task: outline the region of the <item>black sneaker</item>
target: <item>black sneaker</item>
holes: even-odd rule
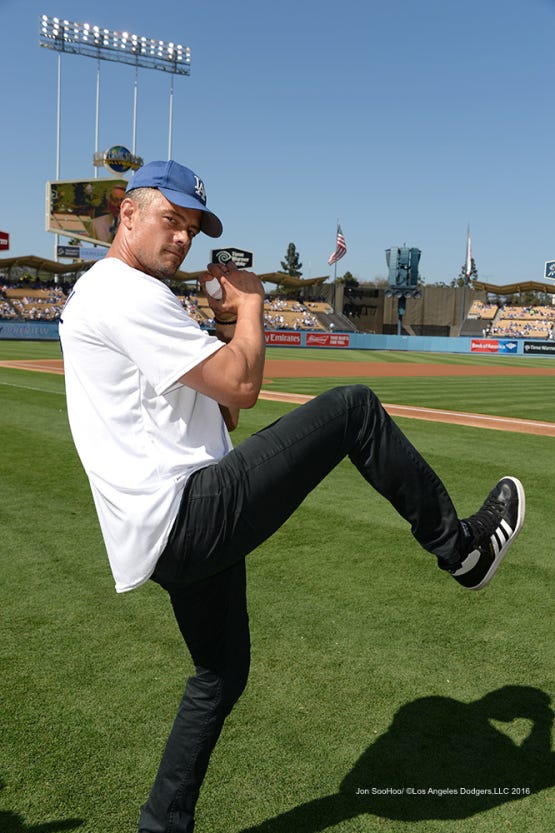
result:
[[[469,543],[469,550],[463,560],[452,572],[453,577],[462,585],[469,589],[478,590],[486,586],[490,581],[500,565],[506,553],[521,529],[525,514],[525,496],[523,486],[517,478],[507,476],[501,479],[492,490],[479,511],[461,522]]]

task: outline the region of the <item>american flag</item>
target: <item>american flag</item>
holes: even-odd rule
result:
[[[328,261],[329,265],[331,265],[335,263],[345,255],[347,251],[345,240],[340,226],[338,224],[337,230],[337,234],[336,247],[335,251],[331,254]]]

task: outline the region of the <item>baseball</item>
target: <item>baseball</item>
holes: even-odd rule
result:
[[[216,300],[222,300],[223,295],[222,289],[219,280],[216,278],[212,278],[205,283],[204,287],[205,291],[208,295]]]

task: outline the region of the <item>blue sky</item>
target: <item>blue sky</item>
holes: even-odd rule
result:
[[[441,0],[294,0],[227,0],[83,3],[78,0],[0,0],[0,75],[2,82],[0,229],[11,233],[10,255],[54,256],[54,236],[44,231],[45,182],[55,178],[57,53],[38,47],[39,18],[41,13],[184,44],[192,49],[191,76],[174,79],[173,157],[196,171],[205,181],[209,207],[221,217],[225,231],[218,244],[254,250],[256,271],[276,271],[291,241],[299,251],[305,277],[334,273],[326,262],[335,245],[336,223],[340,221],[349,252],[337,265],[338,276],[349,270],[362,281],[386,276],[385,248],[405,244],[422,249],[420,271],[427,282],[450,281],[464,264],[467,224],[471,230],[473,251],[480,278],[497,283],[543,279],[544,260],[555,259],[553,226],[554,102],[555,0],[468,0],[464,3]],[[93,177],[96,63],[92,58],[66,55],[62,59],[61,179]],[[144,68],[139,73],[136,152],[146,160],[167,158],[170,76]],[[100,150],[118,144],[132,147],[134,69],[105,61],[101,64]],[[201,270],[209,259],[213,241],[200,236],[183,268]]]

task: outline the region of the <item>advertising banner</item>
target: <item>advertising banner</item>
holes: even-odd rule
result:
[[[283,346],[296,346],[317,347],[346,348],[350,347],[350,335],[343,333],[339,334],[325,333],[289,331],[265,331],[265,339],[267,345]]]
[[[292,346],[301,346],[301,334],[297,332],[277,331],[265,331],[265,340],[267,345]]]
[[[79,246],[73,246],[57,245],[57,257],[70,258],[77,259],[79,256]]]
[[[499,340],[499,352],[502,353],[517,354],[518,350],[518,342],[515,340]]]
[[[63,236],[96,244],[103,247],[108,247],[113,239],[120,207],[127,185],[127,179],[104,179],[78,180],[48,182],[46,188],[46,230]]]
[[[96,247],[79,247],[79,258],[86,261],[103,259],[106,255],[107,250],[103,247]]]
[[[107,249],[104,247],[93,246],[87,247],[57,245],[57,253],[58,257],[68,258],[73,260],[80,259],[86,261],[102,259],[106,255]]]
[[[252,251],[244,250],[237,248],[223,248],[212,250],[212,263],[217,264],[224,264],[232,261],[237,268],[252,268],[254,260],[254,256]]]
[[[7,320],[0,320],[0,340],[42,340],[57,341],[59,337],[58,330],[58,321],[32,321],[22,322]]]
[[[348,348],[350,345],[350,338],[348,334],[315,333],[311,332],[306,334],[306,346],[320,346],[325,347]]]
[[[518,341],[514,339],[471,339],[471,352],[480,353],[489,353],[516,354],[518,353]]]
[[[0,232],[0,251],[9,250],[9,233],[1,231]]]
[[[471,352],[486,353],[499,353],[499,341],[496,339],[471,339]]]
[[[555,355],[555,341],[524,341],[523,347],[523,351],[525,354],[536,355]]]

